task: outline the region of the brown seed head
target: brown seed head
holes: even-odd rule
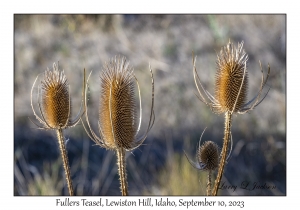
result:
[[[243,46],[243,42],[236,47],[230,42],[224,47],[221,50],[217,60],[218,70],[216,76],[215,93],[215,97],[218,102],[213,108],[216,113],[221,113],[229,111],[231,112],[235,112],[239,110],[245,104],[247,95],[247,91],[248,79],[246,67],[246,63],[248,59],[248,56],[242,48]]]
[[[204,166],[203,170],[213,170],[217,169],[219,161],[219,151],[218,147],[214,142],[210,141],[206,141],[200,148],[200,145],[198,151],[197,155],[197,159],[199,163]]]
[[[50,128],[55,129],[63,128],[67,126],[69,122],[70,112],[71,110],[69,93],[68,86],[68,82],[65,76],[64,72],[59,70],[54,62],[52,71],[47,69],[44,74],[44,79],[41,83],[41,105],[44,117],[46,122]]]
[[[134,95],[134,79],[133,68],[128,63],[125,58],[116,57],[104,65],[103,69],[100,75],[101,84],[100,97],[99,120],[99,129],[105,145],[110,149],[124,148],[128,150],[133,147],[138,128],[138,120]]]

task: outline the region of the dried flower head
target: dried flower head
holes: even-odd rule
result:
[[[36,113],[33,107],[32,98],[32,92],[35,84],[38,78],[38,76],[35,80],[31,90],[31,104],[33,112],[36,118],[42,125],[41,127],[32,121],[35,124],[41,129],[63,129],[69,127],[75,126],[79,122],[80,118],[80,110],[75,120],[72,123],[70,119],[71,111],[71,105],[68,81],[65,76],[64,71],[59,70],[55,63],[53,65],[53,70],[47,69],[44,73],[44,78],[41,82],[40,86],[38,89],[38,104],[41,116],[40,118]]]
[[[268,92],[266,94],[263,99],[259,101],[262,91],[268,79],[270,71],[270,66],[268,66],[268,72],[265,80],[262,68],[260,63],[262,75],[262,80],[259,92],[253,99],[246,103],[247,95],[248,77],[247,68],[246,63],[247,65],[248,56],[243,49],[243,42],[236,47],[230,41],[227,45],[222,48],[218,56],[217,62],[218,70],[216,75],[215,92],[215,97],[212,96],[208,91],[204,89],[200,81],[196,68],[195,64],[196,60],[193,55],[193,66],[194,78],[197,89],[199,94],[198,98],[211,108],[213,112],[218,114],[226,112],[236,113],[243,114],[249,111],[254,109],[266,96]],[[207,98],[211,101],[207,102],[203,96],[198,86],[198,81]]]
[[[248,80],[247,73],[246,64],[248,57],[244,50],[242,49],[243,43],[239,44],[236,49],[231,42],[228,45],[222,48],[218,57],[218,70],[216,76],[215,93],[216,99],[219,103],[215,104],[214,108],[216,112],[221,113],[228,111],[236,112],[242,108],[246,101]]]
[[[101,119],[99,125],[103,135],[105,144],[112,149],[123,147],[126,149],[133,147],[134,141],[138,126],[138,121],[134,93],[134,81],[133,68],[121,60],[117,60],[116,62],[113,61],[105,64],[104,71],[101,72],[100,78],[101,82],[99,119]]]
[[[200,145],[197,154],[197,156],[198,162],[202,164],[203,166],[203,170],[213,170],[217,169],[219,161],[219,151],[218,147],[214,142],[210,141],[206,141],[200,148]]]
[[[203,137],[204,131],[207,129],[204,129],[200,138],[199,145],[197,149],[196,158],[196,162],[193,161],[188,157],[186,153],[185,154],[188,160],[193,167],[199,170],[215,170],[218,168],[220,156],[220,150],[217,144],[211,141],[205,141],[201,146],[202,135]],[[231,146],[230,151],[227,157],[227,161],[230,157],[230,156],[232,149],[232,144],[233,146],[232,140],[232,136],[231,138]]]
[[[148,127],[146,133],[140,138],[136,138],[139,131],[141,122],[141,98],[140,101],[140,116],[138,117],[137,109],[134,94],[134,82],[136,81],[138,89],[139,95],[140,96],[139,84],[133,73],[133,69],[126,60],[126,58],[115,57],[103,66],[103,69],[100,75],[101,86],[100,89],[100,95],[99,118],[98,125],[100,137],[97,136],[90,126],[87,113],[86,114],[86,120],[90,131],[90,135],[86,128],[85,129],[90,138],[97,144],[104,148],[114,150],[119,148],[123,148],[126,150],[131,150],[142,144],[146,137],[154,122],[154,113],[153,109],[154,97],[154,82],[151,67],[150,69],[152,81],[152,98],[151,113]],[[88,106],[85,104],[86,110]]]

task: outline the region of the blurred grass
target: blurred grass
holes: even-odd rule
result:
[[[277,191],[248,192],[239,190],[238,195],[281,195],[286,193],[286,15],[20,15],[16,14],[14,24],[14,136],[15,178],[14,195],[25,195],[66,194],[66,188],[54,134],[47,131],[38,131],[28,118],[33,116],[30,104],[30,90],[35,77],[58,60],[70,83],[73,113],[77,113],[80,107],[83,69],[86,68],[88,73],[93,71],[89,86],[89,112],[93,128],[97,128],[99,81],[99,74],[105,61],[118,54],[125,55],[133,66],[141,87],[143,114],[141,135],[145,130],[150,112],[151,84],[149,73],[149,62],[154,72],[155,86],[155,107],[156,121],[143,146],[127,155],[128,160],[129,194],[134,195],[203,195],[199,180],[207,176],[193,169],[185,159],[182,150],[194,151],[203,129],[208,126],[202,140],[213,140],[220,146],[222,145],[224,117],[213,114],[195,95],[196,89],[193,78],[191,52],[194,51],[197,56],[197,68],[203,85],[213,94],[214,78],[216,70],[216,54],[229,39],[235,43],[243,41],[245,50],[249,55],[247,66],[249,70],[249,100],[257,93],[261,79],[259,61],[261,61],[265,71],[269,62],[271,67],[271,74],[267,85],[272,88],[265,100],[250,114],[233,117],[232,131],[234,142],[232,158],[226,167],[225,178],[229,183],[238,184],[244,180],[274,183],[278,186]],[[82,124],[64,132],[69,140],[67,147],[77,195],[120,195],[118,179],[113,153],[94,146],[83,131]],[[34,102],[36,106],[37,87],[33,91]],[[231,191],[221,191],[225,195],[232,195]],[[168,178],[168,170],[173,172]],[[18,155],[22,151],[22,158]]]
[[[167,170],[162,170],[159,176],[160,181],[159,183],[161,187],[161,195],[174,195],[178,196],[187,195],[206,195],[206,182],[207,172],[200,172],[191,166],[187,161],[188,161],[184,155],[180,154],[175,154],[173,158],[172,157],[172,162],[170,166]]]
[[[59,170],[62,165],[59,159],[53,163],[49,162],[44,162],[40,172],[36,167],[25,162],[24,157],[21,156],[22,151],[17,149],[16,153],[19,157],[15,160],[20,164],[15,164],[14,168],[15,172],[15,194],[24,195],[60,195],[62,192],[64,182],[63,181],[61,171]]]

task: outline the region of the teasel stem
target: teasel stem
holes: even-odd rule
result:
[[[119,175],[121,188],[122,196],[128,196],[128,185],[127,180],[126,167],[125,150],[125,149],[121,148],[121,147],[117,149],[117,158],[118,158],[117,162]]]
[[[59,142],[59,146],[61,153],[62,158],[67,182],[68,186],[68,188],[70,196],[73,196],[74,194],[72,183],[70,169],[68,159],[67,152],[65,144],[65,142],[63,134],[62,129],[58,129],[56,130],[57,134],[58,142]]]
[[[211,194],[211,182],[212,170],[210,170],[208,171],[207,184],[207,196],[210,196]]]
[[[225,123],[224,138],[223,145],[221,153],[221,158],[218,171],[217,178],[216,178],[214,187],[212,195],[215,196],[217,195],[218,189],[222,178],[223,172],[224,174],[224,169],[226,161],[226,155],[228,151],[228,147],[230,139],[231,127],[232,116],[232,112],[228,111],[226,112],[225,113]]]

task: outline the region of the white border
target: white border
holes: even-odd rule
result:
[[[276,13],[287,14],[287,70],[287,110],[287,196],[264,197],[245,197],[241,196],[237,197],[217,197],[208,199],[217,201],[242,200],[246,203],[244,209],[275,207],[297,206],[298,193],[299,181],[295,178],[299,176],[299,160],[297,154],[299,154],[299,141],[297,130],[299,130],[299,121],[298,112],[299,104],[298,100],[299,80],[300,77],[299,72],[300,68],[297,64],[299,57],[299,12],[296,11],[297,5],[290,2],[286,2],[282,5],[278,4],[274,1],[253,1],[247,2],[235,1],[172,1],[86,1],[80,2],[60,1],[52,0],[54,1],[12,1],[1,6],[1,58],[1,64],[2,77],[0,87],[2,100],[1,101],[2,118],[1,123],[1,149],[2,149],[0,161],[1,166],[1,208],[6,209],[10,209],[14,207],[30,207],[31,210],[38,209],[56,209],[55,203],[57,198],[66,198],[64,197],[33,197],[25,196],[21,197],[13,196],[13,132],[14,134],[13,125],[14,121],[13,117],[13,103],[14,99],[13,90],[13,15],[16,13],[112,13],[116,14],[121,13],[222,13]],[[174,200],[198,198],[203,199],[206,197],[169,197]],[[84,207],[65,207],[63,209],[80,209]],[[104,197],[111,199],[121,199],[118,197]],[[130,207],[130,209],[140,209],[140,207]],[[77,197],[74,199],[88,198],[90,197]],[[139,199],[139,197],[128,197],[131,199]],[[166,207],[155,207],[161,209]],[[91,197],[92,200],[98,197]],[[150,197],[154,199],[159,197]]]

